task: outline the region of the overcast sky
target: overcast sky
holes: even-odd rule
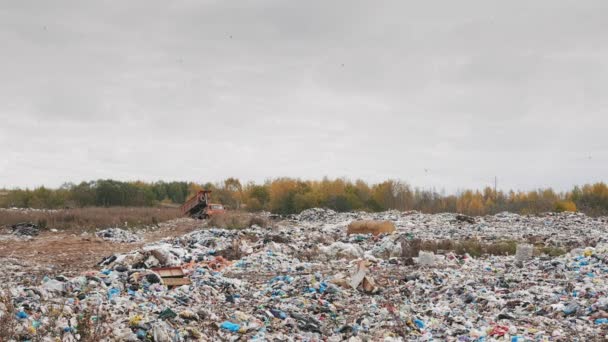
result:
[[[608,1],[401,1],[274,1],[194,1],[52,1],[0,0],[0,187],[51,186],[91,179],[218,181],[230,176],[257,181],[280,176],[309,178],[344,177],[374,182],[397,177],[417,187],[453,190],[491,185],[496,174],[500,188],[528,189],[549,186],[565,190],[572,185],[605,180],[608,173]]]

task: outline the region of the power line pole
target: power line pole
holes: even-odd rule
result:
[[[495,203],[497,203],[497,178],[495,175],[494,180],[494,191],[495,199]]]

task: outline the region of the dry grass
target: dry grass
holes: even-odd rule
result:
[[[413,240],[407,240],[402,242],[403,257],[417,257],[419,250],[430,251],[435,253],[442,252],[454,252],[460,255],[468,254],[474,257],[478,257],[484,255],[514,255],[516,251],[517,241],[508,240],[492,242],[483,242],[476,240],[423,240],[415,239]]]
[[[53,337],[57,340],[61,336],[59,332],[64,330],[59,328],[59,319],[64,315],[64,311],[66,303],[65,301],[58,305],[54,304],[50,305],[51,310],[48,314],[48,320],[47,324],[40,327],[36,330],[33,341],[35,342],[48,341],[47,337]]]
[[[468,241],[468,243],[460,247],[462,252],[466,252],[473,256],[477,256],[482,254],[497,255],[513,255],[515,254],[518,242],[514,241],[501,241],[489,243],[480,243],[475,240]]]
[[[516,252],[516,247],[520,242],[512,240],[507,240],[491,242],[483,242],[476,240],[461,240],[459,241],[445,240],[436,241],[428,240],[412,244],[417,250],[412,250],[410,254],[415,253],[416,256],[418,250],[430,251],[437,253],[439,251],[452,251],[460,255],[468,254],[474,257],[478,257],[484,255],[514,255]],[[536,255],[544,254],[553,257],[561,256],[567,253],[564,249],[555,247],[537,247],[535,253]]]
[[[543,247],[538,250],[539,253],[549,255],[547,256],[555,257],[563,255],[567,253],[564,249],[556,247]]]
[[[86,309],[84,311],[77,315],[77,321],[76,332],[79,337],[79,341],[88,342],[97,342],[109,337],[112,331],[108,330],[105,323],[108,321],[108,314],[103,311],[99,306],[96,310]]]
[[[362,221],[357,221],[351,222],[348,226],[347,230],[347,234],[369,234],[378,235],[384,233],[393,233],[395,230],[395,226],[392,222],[388,221],[380,221],[364,220]]]
[[[100,228],[114,227],[131,228],[153,225],[176,218],[181,216],[179,209],[173,208],[122,207],[93,207],[87,208],[52,210],[47,211],[41,210],[0,210],[0,226],[8,226],[22,222],[31,222],[36,224],[43,229],[76,230],[80,231],[87,230],[94,230]]]
[[[264,228],[268,228],[272,227],[271,221],[264,217],[257,215],[249,213],[238,211],[228,211],[227,213],[214,215],[208,220],[208,227],[231,229],[241,229],[248,228],[254,225],[257,225]]]
[[[7,287],[0,296],[0,341],[8,341],[12,340],[16,338],[16,328],[18,323],[16,317],[17,312],[15,306],[14,308],[13,299],[10,294],[9,288]]]

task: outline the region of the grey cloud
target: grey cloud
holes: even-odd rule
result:
[[[603,91],[608,80],[608,52],[604,42],[608,31],[605,1],[474,1],[444,2],[382,1],[291,2],[275,0],[241,1],[72,1],[40,2],[39,1],[0,2],[0,120],[0,186],[52,185],[95,178],[217,180],[230,176],[260,181],[269,177],[288,176],[311,178],[344,176],[376,181],[395,176],[420,186],[454,191],[459,188],[485,186],[498,174],[504,187],[529,188],[548,185],[563,189],[577,183],[601,180],[608,168],[607,144],[603,136],[608,101]]]

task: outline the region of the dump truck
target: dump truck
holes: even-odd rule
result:
[[[200,190],[193,196],[184,203],[181,207],[182,214],[188,216],[195,218],[202,219],[206,219],[214,215],[221,214],[225,212],[225,210],[222,204],[210,203],[210,195],[212,191],[208,190]]]

